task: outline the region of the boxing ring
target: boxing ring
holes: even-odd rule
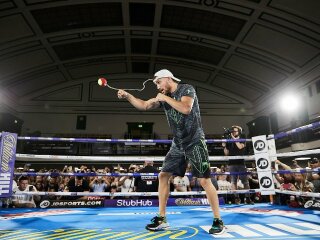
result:
[[[145,229],[145,225],[157,212],[157,207],[98,208],[40,209],[11,209],[2,210],[0,220],[1,224],[0,239],[131,239],[226,239],[292,239],[307,240],[320,238],[319,211],[288,208],[284,206],[277,206],[269,204],[258,204],[254,205],[221,205],[221,214],[228,231],[222,235],[211,235],[206,232],[211,228],[212,214],[209,207],[201,206],[189,206],[167,207],[168,215],[171,226],[169,230],[157,232],[150,232]]]
[[[137,192],[127,193],[115,193],[51,192],[24,193],[29,195],[56,196],[92,196],[84,202],[71,201],[71,204],[66,201],[61,201],[56,204],[46,200],[41,202],[40,208],[0,208],[0,239],[153,239],[297,239],[301,240],[320,239],[320,193],[304,192],[297,191],[295,192],[276,189],[266,189],[270,187],[265,185],[265,189],[261,189],[217,191],[221,194],[235,194],[256,193],[262,191],[307,197],[310,201],[305,202],[304,207],[296,208],[270,203],[259,203],[252,205],[221,204],[220,209],[221,216],[228,230],[223,235],[211,235],[207,233],[211,226],[212,218],[212,211],[202,198],[197,198],[205,192],[172,192],[171,196],[175,197],[169,201],[167,209],[167,217],[170,223],[170,228],[164,231],[152,232],[145,230],[145,226],[153,216],[158,213],[157,200],[129,198],[107,201],[99,197],[121,196],[142,197],[158,196],[156,192],[148,193]],[[92,159],[100,161],[120,162],[124,159],[140,162],[150,158],[157,163],[163,161],[163,157],[79,156],[62,156],[46,155],[16,154],[16,159],[26,161],[35,158],[39,161],[58,160]],[[17,137],[20,140],[47,141],[102,142],[160,142],[167,143],[171,140],[94,139]],[[270,161],[274,161],[275,158],[320,154],[320,149],[316,149],[303,151],[275,154],[275,149],[269,147],[268,156],[256,152],[251,156],[245,156],[245,160],[255,160],[259,165],[259,160],[270,157]],[[15,173],[16,176],[22,175],[29,176],[54,176],[58,175],[71,176],[121,176],[126,175],[138,177],[139,173],[107,173],[103,174],[95,173]],[[262,184],[270,174],[294,172],[295,173],[318,172],[320,170],[301,169],[289,170],[279,170],[263,172],[259,179]],[[319,126],[319,122],[270,137],[276,139],[310,128]],[[211,156],[209,161],[237,158],[237,156],[227,157],[222,156],[216,157]],[[241,139],[241,141],[253,141],[254,145],[262,147],[260,139]],[[208,140],[206,142],[225,142],[233,140]],[[184,197],[192,194],[192,198]],[[234,173],[225,172],[226,175]]]

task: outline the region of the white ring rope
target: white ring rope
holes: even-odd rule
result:
[[[142,156],[78,156],[56,155],[45,155],[23,154],[16,154],[16,160],[23,161],[40,161],[50,159],[57,161],[71,160],[94,161],[107,161],[111,162],[124,161],[141,162],[139,161],[151,160],[155,162],[159,162],[163,161],[165,157],[146,156],[140,157]],[[279,153],[275,155],[270,155],[270,157],[292,157],[304,155],[309,155],[320,154],[320,149],[315,149],[311,150],[306,150],[294,152]],[[249,155],[247,156],[210,156],[209,159],[211,161],[220,160],[224,161],[236,159],[254,160],[254,155]]]
[[[20,192],[18,193],[14,193],[13,196],[20,195],[28,195],[51,196],[104,196],[102,197],[109,196],[121,196],[125,197],[130,196],[158,196],[158,192],[118,192],[114,193],[106,192]],[[320,198],[320,193],[308,192],[291,191],[275,189],[276,193],[306,197]],[[247,190],[225,190],[217,191],[218,194],[247,194],[258,193],[262,191],[259,189],[251,189]],[[206,195],[206,191],[189,191],[187,192],[170,192],[170,196],[178,196],[199,195]]]
[[[118,192],[114,193],[104,192],[20,192],[12,195],[42,195],[67,196],[159,196],[158,192]],[[252,193],[261,192],[261,190],[259,189],[252,189],[250,190],[229,190],[217,191],[218,194],[234,194],[238,193],[241,194]],[[190,191],[186,192],[170,192],[170,196],[176,196],[195,195],[204,195],[207,193],[204,191]]]
[[[53,177],[62,176],[87,176],[91,177],[100,176],[111,176],[116,177],[127,176],[131,177],[146,176],[158,176],[158,173],[137,173],[139,172],[131,173],[93,173],[95,172],[87,173],[54,173],[48,172],[44,173],[26,172],[22,172],[18,173],[13,173],[17,176],[55,176]],[[241,175],[241,173],[242,172],[231,173],[233,172],[225,172],[221,173],[213,173],[210,175]],[[192,176],[192,173],[185,173],[185,176]],[[242,174],[247,174],[254,173],[256,172],[243,172]],[[286,172],[290,170],[285,170]],[[314,171],[317,172],[319,171]]]
[[[77,161],[81,160],[84,161],[106,161],[113,162],[126,161],[139,162],[148,160],[150,161],[151,160],[155,162],[161,162],[163,161],[165,157],[146,156],[140,157],[142,156],[78,156],[56,155],[44,155],[24,154],[16,154],[16,160],[23,161],[41,161],[50,159],[58,161],[66,161],[64,160]],[[230,159],[237,159],[254,160],[254,155],[248,156],[210,156],[209,159],[210,161],[217,160],[224,160],[226,161]]]
[[[274,156],[277,157],[294,157],[304,155],[311,155],[320,154],[320,149],[313,149],[311,150],[305,150],[293,152],[278,153]],[[271,155],[270,155],[270,157],[275,157]]]
[[[43,172],[39,173],[33,172],[15,172],[14,174],[17,176],[70,176],[87,176],[91,177],[100,176],[113,176],[117,177],[126,176],[132,177],[145,176],[158,176],[158,173],[137,173],[139,172],[131,173],[97,173],[93,172],[89,173],[90,172],[84,173],[74,173],[54,172],[55,173],[49,172]],[[297,173],[319,173],[320,169],[300,168],[297,169],[272,171],[273,174],[278,174]],[[219,172],[211,173],[212,176],[219,175],[239,175],[244,174],[242,175],[253,173],[258,173],[255,171],[248,172],[250,171],[246,172]],[[192,176],[192,173],[185,173],[186,176]]]
[[[286,194],[288,195],[292,195],[306,197],[311,197],[320,198],[320,193],[308,192],[292,191],[285,190],[275,189],[276,193]]]

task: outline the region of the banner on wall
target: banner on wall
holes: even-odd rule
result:
[[[320,210],[320,201],[315,199],[311,200],[309,200],[305,202],[304,207],[304,208],[308,208],[313,209]]]
[[[254,149],[256,165],[258,176],[259,181],[260,189],[262,195],[266,195],[275,194],[275,190],[274,185],[273,178],[271,170],[271,162],[269,157],[269,153],[268,144],[265,134],[261,136],[257,136],[252,138],[253,148]]]
[[[160,204],[159,203],[158,199],[106,199],[104,202],[104,206],[107,207],[156,207]],[[207,198],[169,198],[167,204],[167,206],[208,206],[209,204]],[[219,198],[219,204],[223,206],[224,202],[223,198]]]
[[[104,205],[104,200],[100,200],[102,199],[98,200],[44,200],[39,204],[40,208],[81,208],[81,207],[85,208],[90,207],[90,208],[95,207],[103,207]]]
[[[12,186],[14,170],[16,153],[17,138],[17,134],[13,133],[3,132],[1,133],[0,146],[0,198],[4,198],[11,197],[12,193]]]

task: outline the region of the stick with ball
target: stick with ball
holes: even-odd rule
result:
[[[102,87],[106,87],[106,86],[111,89],[116,90],[117,90],[117,91],[121,89],[115,88],[109,85],[106,78],[99,78],[98,81],[98,85]],[[122,89],[120,90],[131,91],[141,91],[145,89],[145,86],[146,82],[151,81],[153,81],[153,79],[147,79],[147,80],[143,82],[143,87],[140,89]]]

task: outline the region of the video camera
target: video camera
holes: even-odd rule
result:
[[[223,127],[224,131],[223,136],[224,139],[231,139],[232,138],[231,135],[233,131],[233,128],[227,128]]]

